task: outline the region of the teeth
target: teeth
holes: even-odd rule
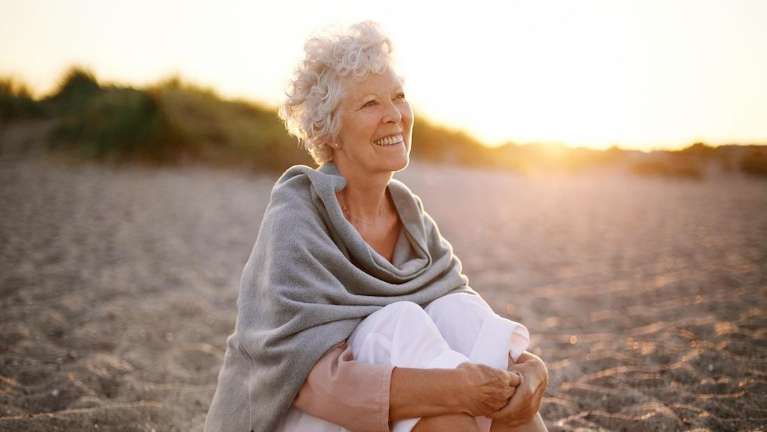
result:
[[[389,146],[398,144],[402,142],[403,140],[402,135],[397,134],[399,135],[394,135],[385,137],[378,140],[374,141],[374,144],[381,146]]]

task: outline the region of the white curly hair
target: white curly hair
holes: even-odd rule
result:
[[[297,137],[318,165],[333,159],[333,152],[329,144],[336,138],[341,126],[340,118],[337,114],[337,108],[345,93],[340,78],[352,75],[359,78],[370,73],[382,73],[392,65],[392,48],[390,40],[374,21],[365,21],[353,25],[342,31],[311,37],[304,45],[305,57],[296,69],[289,85],[285,100],[279,108],[278,112],[289,133]]]

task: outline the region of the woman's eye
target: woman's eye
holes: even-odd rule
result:
[[[373,106],[376,102],[375,100],[371,100],[367,102],[363,105],[363,109],[364,107]]]
[[[398,99],[405,99],[405,95],[404,93],[400,93],[395,97]]]

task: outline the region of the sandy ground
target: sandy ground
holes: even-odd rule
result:
[[[502,314],[527,324],[533,335],[533,350],[546,360],[552,379],[541,411],[551,430],[767,430],[767,181],[735,177],[694,182],[635,178],[613,173],[539,178],[415,164],[397,176],[418,193],[463,262],[472,285]],[[0,379],[0,431],[200,431],[222,359],[225,339],[233,327],[239,274],[250,251],[275,177],[197,168],[115,170],[100,166],[69,164],[20,150],[35,147],[28,137],[20,146],[9,130],[0,135]]]

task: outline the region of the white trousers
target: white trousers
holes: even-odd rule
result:
[[[402,301],[391,304],[370,315],[359,324],[348,340],[356,361],[377,364],[390,364],[398,367],[415,368],[454,368],[464,362],[480,363],[499,369],[506,369],[509,353],[514,360],[529,347],[529,333],[525,326],[497,315],[480,296],[462,293],[444,296],[430,303],[425,309],[414,303]],[[349,432],[342,427],[311,415],[292,406],[279,432]],[[399,420],[392,424],[392,432],[410,432],[420,418]],[[489,432],[491,419],[484,417],[476,417],[480,431]]]

